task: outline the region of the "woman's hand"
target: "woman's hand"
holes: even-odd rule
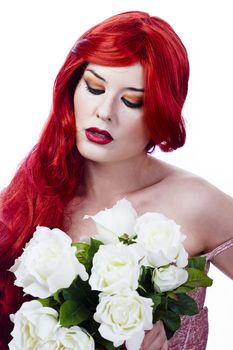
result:
[[[142,344],[140,350],[168,350],[168,342],[166,336],[165,330],[163,324],[163,322],[159,320],[155,324],[151,330],[147,332],[146,333]]]

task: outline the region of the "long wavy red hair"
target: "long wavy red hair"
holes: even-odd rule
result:
[[[182,146],[185,141],[185,132],[184,121],[181,113],[188,89],[189,66],[186,49],[179,38],[170,25],[161,19],[139,11],[130,11],[113,16],[85,32],[75,44],[69,53],[55,81],[53,93],[53,102],[49,118],[38,142],[21,164],[9,186],[1,192],[0,235],[0,315],[1,349],[7,349],[7,344],[10,339],[10,332],[13,326],[9,320],[9,314],[16,312],[24,300],[21,290],[13,285],[13,275],[7,271],[14,261],[22,252],[23,247],[30,238],[38,225],[67,229],[64,225],[65,208],[74,196],[85,196],[85,160],[77,150],[75,137],[76,131],[73,104],[74,90],[86,67],[89,62],[107,66],[126,66],[139,62],[144,66],[144,120],[152,139],[147,146],[145,151],[151,154],[156,144],[164,151],[170,151]]]

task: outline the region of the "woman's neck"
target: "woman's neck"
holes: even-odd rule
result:
[[[93,201],[97,201],[101,200],[109,202],[114,201],[127,195],[128,194],[138,191],[156,182],[156,176],[159,181],[161,177],[158,165],[157,176],[155,170],[155,165],[156,159],[146,154],[136,159],[128,159],[123,161],[111,163],[107,162],[99,163],[88,160],[86,160],[86,172],[85,176],[86,180],[86,197]]]

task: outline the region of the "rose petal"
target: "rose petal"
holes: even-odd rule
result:
[[[145,333],[144,331],[140,331],[138,332],[133,334],[131,338],[127,339],[125,343],[127,350],[139,350],[143,341]]]

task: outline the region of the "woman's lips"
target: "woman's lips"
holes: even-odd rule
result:
[[[91,131],[89,130],[91,129],[86,129],[85,131],[87,139],[90,141],[100,144],[107,144],[113,141],[113,139],[111,139],[108,137],[102,134],[97,134],[95,130],[95,132]]]
[[[103,130],[96,127],[91,127],[85,130],[95,133],[93,134],[98,134],[103,135],[110,139],[113,139],[112,135],[106,130]]]

